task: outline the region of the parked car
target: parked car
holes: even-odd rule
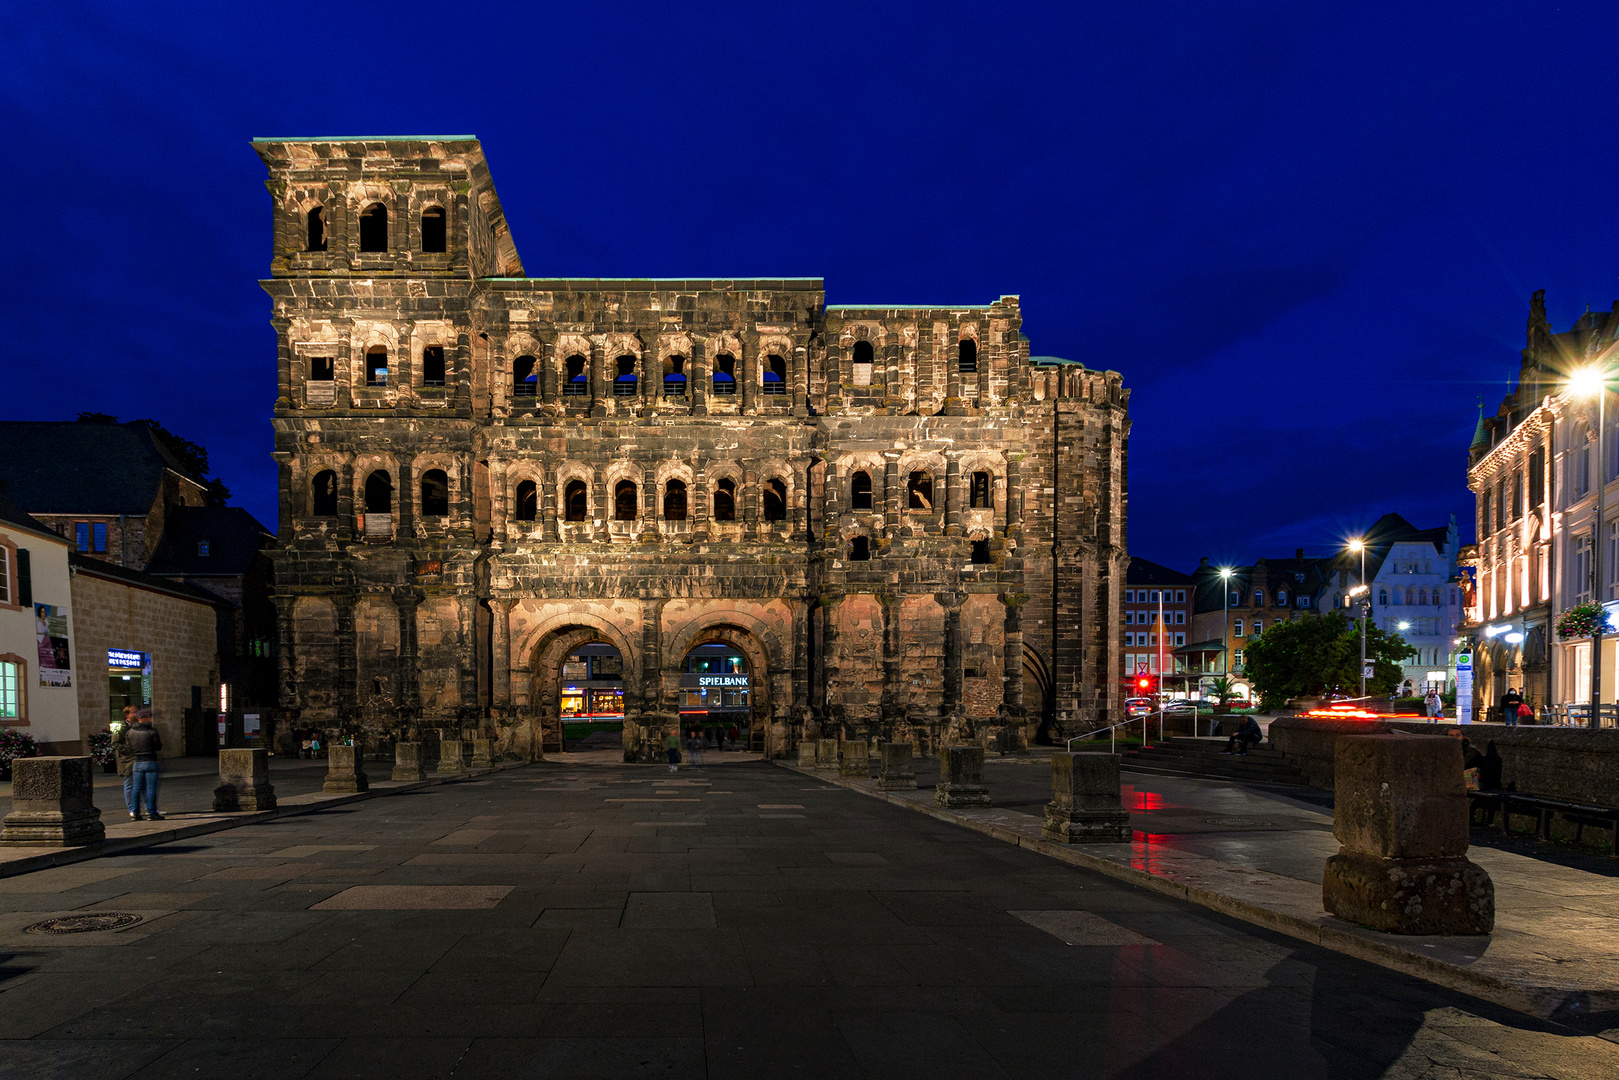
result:
[[[1156,705],[1152,698],[1138,698],[1127,698],[1124,705],[1127,718],[1149,714],[1156,710]]]

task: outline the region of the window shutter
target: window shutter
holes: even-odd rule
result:
[[[20,606],[31,608],[33,604],[31,581],[31,572],[30,553],[28,549],[18,548],[16,552],[17,558],[17,580],[18,602]]]

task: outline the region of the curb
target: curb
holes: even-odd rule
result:
[[[991,836],[995,839],[1168,896],[1175,897],[1316,946],[1371,963],[1544,1020],[1560,1013],[1576,1015],[1614,1007],[1619,1001],[1607,1002],[1608,995],[1551,987],[1527,987],[1406,950],[1344,927],[1327,925],[1154,874],[1043,838],[1026,836],[1009,829],[872,788],[830,772],[802,768],[779,759],[773,763],[785,769]]]
[[[0,862],[0,879],[36,871],[130,852],[179,840],[286,817],[297,816],[352,803],[473,779],[532,764],[525,760],[441,777],[431,776],[421,781],[341,795],[331,795],[304,803],[277,807],[273,810],[240,812],[136,836],[118,837],[80,846],[42,849],[39,854]]]

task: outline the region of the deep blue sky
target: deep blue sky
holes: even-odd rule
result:
[[[0,418],[70,418],[82,409],[155,419],[205,446],[236,499],[273,527],[276,475],[270,456],[275,357],[265,294],[271,217],[252,136],[475,133],[482,141],[527,271],[538,276],[824,275],[830,302],[964,303],[1021,293],[1033,350],[1123,372],[1132,391],[1131,552],[1180,567],[1326,548],[1389,509],[1427,527],[1458,513],[1471,540],[1464,460],[1480,393],[1493,408],[1516,370],[1530,291],[1545,287],[1555,330],[1619,297],[1619,141],[1614,134],[1619,6],[1609,3],[880,5],[306,4],[90,5],[60,2],[10,7],[0,98],[13,200],[0,263]]]

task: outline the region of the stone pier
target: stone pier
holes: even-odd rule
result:
[[[416,782],[425,780],[426,772],[423,757],[423,745],[418,742],[398,742],[394,748],[394,763],[391,779],[398,782]]]
[[[364,768],[364,743],[357,738],[353,745],[333,744],[328,749],[329,772],[323,786],[323,792],[337,794],[356,793],[368,790],[368,778]]]
[[[980,746],[957,745],[942,747],[940,753],[940,778],[936,786],[935,803],[947,808],[983,808],[991,805],[988,790],[983,780],[984,749]]]
[[[830,739],[822,739],[816,745],[816,760],[815,767],[819,770],[826,770],[837,769],[839,762],[839,745],[837,741]]]
[[[466,773],[466,766],[463,754],[463,742],[458,739],[440,739],[440,755],[436,773],[443,775],[452,775]]]
[[[476,769],[485,769],[494,767],[494,740],[485,738],[475,738],[472,742],[472,754],[469,767]]]
[[[841,776],[859,779],[870,779],[869,754],[868,744],[863,740],[843,741],[839,772]]]
[[[913,745],[907,743],[883,743],[879,745],[880,769],[877,785],[880,790],[915,790],[917,784],[912,765],[913,755]]]
[[[798,744],[798,752],[797,765],[802,768],[812,769],[816,767],[818,740],[801,740]]]
[[[1122,805],[1120,790],[1120,756],[1096,753],[1054,753],[1052,759],[1052,801],[1046,805],[1042,834],[1047,839],[1070,843],[1127,842],[1133,838],[1129,815]]]
[[[0,846],[80,846],[105,839],[105,828],[92,797],[94,762],[89,756],[19,758],[12,761],[13,782],[12,808],[0,824]]]
[[[217,812],[259,811],[275,809],[276,797],[269,775],[267,750],[259,748],[232,749],[219,750],[219,772],[221,783],[214,791],[213,809]]]

